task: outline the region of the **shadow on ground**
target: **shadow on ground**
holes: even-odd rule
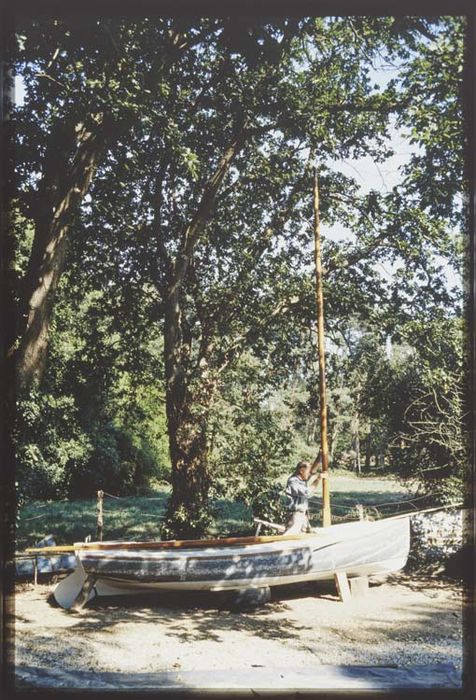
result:
[[[134,596],[123,596],[95,599],[80,614],[64,611],[64,615],[73,615],[78,619],[72,627],[75,633],[97,630],[107,632],[118,626],[130,623],[144,622],[165,624],[168,636],[172,636],[184,642],[191,642],[204,640],[222,642],[222,632],[230,630],[247,632],[261,639],[287,641],[291,640],[300,641],[306,632],[314,634],[316,630],[315,623],[303,624],[289,613],[293,599],[319,598],[341,606],[334,584],[330,582],[311,582],[273,588],[271,602],[253,611],[236,612],[229,609],[227,595],[208,592],[164,592],[157,594]],[[398,624],[398,629],[388,624],[378,630],[378,638],[391,640],[396,636],[407,635],[409,639],[432,627],[434,619],[445,611],[443,607],[429,597],[413,605],[409,616]],[[373,617],[361,620],[363,628],[369,622],[378,622],[378,609]],[[376,581],[371,583],[371,589],[383,585]],[[404,580],[396,576],[391,580],[395,584]],[[398,613],[409,613],[404,607],[398,607]],[[423,584],[419,587],[412,590],[422,590]],[[342,620],[335,625],[342,626]]]

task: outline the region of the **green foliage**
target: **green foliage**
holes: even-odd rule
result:
[[[451,499],[461,500],[463,485],[468,475],[468,455],[465,433],[462,378],[463,346],[463,326],[458,318],[442,315],[432,320],[416,319],[400,325],[394,342],[386,348],[374,333],[357,333],[348,344],[350,349],[331,363],[330,385],[338,379],[353,401],[348,403],[354,416],[359,418],[358,431],[361,439],[382,454],[386,468],[403,477],[420,485],[424,492],[433,494],[435,502]],[[331,414],[331,424],[337,418]]]
[[[74,279],[66,277],[60,290],[53,320],[48,365],[42,386],[31,392],[18,404],[17,452],[18,476],[29,498],[80,497],[90,496],[100,488],[120,495],[132,494],[153,479],[169,478],[170,473],[168,456],[163,395],[160,385],[152,383],[151,368],[157,361],[158,350],[153,335],[135,336],[133,341],[116,333],[111,307],[113,289],[109,285],[109,293],[89,288],[82,272],[73,265],[71,274]]]
[[[219,400],[215,403],[210,419],[211,444],[209,458],[213,484],[217,492],[238,498],[243,497],[243,491],[259,477],[271,484],[278,476],[282,476],[289,471],[289,459],[295,448],[294,441],[295,437],[289,415],[289,407],[278,399],[281,392],[273,392],[268,383],[266,370],[257,359],[250,355],[245,355],[233,370],[227,373],[223,380]]]
[[[283,490],[282,486],[264,474],[256,473],[249,482],[242,494],[242,498],[252,511],[253,517],[265,520],[273,523],[285,525],[289,516],[283,494]],[[266,527],[262,531],[262,535],[268,532],[275,534],[275,530]]]
[[[82,497],[92,495],[100,488],[119,494],[130,494],[156,474],[156,457],[146,439],[139,440],[124,429],[115,426],[111,423],[93,422],[82,428],[80,423],[79,412],[72,396],[62,396],[56,398],[50,394],[38,393],[29,396],[28,400],[19,403],[19,411],[23,419],[21,430],[24,437],[20,439],[17,454],[18,475],[25,493],[29,498]]]
[[[111,424],[95,426],[97,432],[92,438],[92,449],[90,458],[83,467],[76,465],[66,475],[69,485],[69,495],[75,497],[84,497],[94,494],[99,489],[111,491],[117,495],[130,495],[147,482],[147,477],[154,473],[155,460],[147,444],[143,449],[135,446],[129,434]]]
[[[463,396],[464,388],[462,383],[463,343],[462,323],[457,319],[443,318],[429,323],[422,323],[416,320],[402,330],[402,336],[413,343],[413,351],[398,363],[390,390],[394,395],[405,396],[405,401],[399,401],[399,410],[393,410],[391,417],[391,429],[393,436],[391,454],[391,466],[406,477],[419,481],[425,490],[434,493],[437,500],[445,502],[453,500],[460,501],[463,496],[463,489],[469,475],[469,456],[466,438]]]
[[[399,324],[393,343],[385,342],[384,336],[357,327],[349,328],[345,344],[337,345],[330,354],[328,366],[330,405],[329,417],[333,467],[357,462],[356,445],[361,451],[361,472],[369,469],[371,455],[375,466],[391,471],[417,485],[432,497],[434,503],[462,500],[469,473],[463,397],[463,325],[458,317],[441,313],[430,320],[425,316]]]
[[[458,236],[463,214],[459,195],[464,191],[461,86],[464,20],[460,18],[154,18],[135,20],[39,20],[21,23],[15,67],[25,81],[25,104],[16,108],[18,200],[15,233],[19,242],[13,273],[20,283],[34,257],[33,225],[44,202],[38,182],[53,155],[71,166],[79,133],[95,129],[106,113],[128,128],[105,151],[89,192],[71,224],[68,269],[57,294],[46,374],[38,391],[22,399],[17,439],[20,479],[28,493],[44,496],[75,495],[112,483],[121,494],[145,486],[151,479],[170,478],[169,445],[174,446],[183,416],[194,416],[208,434],[209,450],[200,464],[210,471],[213,488],[247,499],[259,513],[279,506],[272,480],[288,471],[292,455],[310,456],[318,441],[315,357],[315,298],[312,263],[311,164],[319,161],[322,224],[344,226],[351,235],[345,240],[324,239],[326,333],[331,341],[328,353],[330,423],[334,464],[357,464],[361,442],[405,476],[416,468],[421,481],[461,478],[463,463],[458,351],[445,345],[447,319],[458,314],[459,292],[447,288],[441,259],[458,266]],[[397,185],[387,192],[362,190],[357,179],[341,172],[344,160],[363,157],[382,163],[391,154],[390,132],[402,128],[416,147]],[[205,478],[200,481],[204,493],[184,493],[163,532],[201,534],[212,523]],[[384,350],[388,336],[412,349],[410,356],[391,361]],[[396,75],[382,88],[372,80],[375,65],[393,64]],[[210,193],[237,135],[240,144],[214,197]],[[166,391],[169,406],[182,399],[177,426],[165,423]],[[57,204],[69,183],[51,179],[48,192]],[[192,421],[180,449],[192,460]],[[177,290],[176,309],[166,314],[166,304]],[[163,357],[165,336],[174,347],[167,349],[169,375]],[[393,274],[381,274],[386,263]]]
[[[93,447],[88,437],[81,429],[78,419],[78,412],[74,403],[73,397],[65,395],[57,398],[50,394],[37,392],[31,392],[28,398],[18,402],[18,413],[21,419],[17,434],[17,475],[26,497],[47,498],[63,497],[69,493],[69,474],[85,469],[93,451]]]
[[[161,539],[165,540],[176,539],[198,539],[208,532],[214,519],[214,511],[211,504],[207,501],[199,503],[180,504],[174,508],[172,513],[168,513],[161,527]]]

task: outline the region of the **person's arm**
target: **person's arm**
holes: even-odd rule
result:
[[[320,471],[315,477],[314,481],[308,483],[308,487],[314,490],[318,485],[322,479],[327,479],[328,477],[328,473],[326,472]]]

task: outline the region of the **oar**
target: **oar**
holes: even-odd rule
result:
[[[48,546],[40,548],[27,548],[24,553],[27,554],[43,554],[41,553],[58,554],[68,552],[73,552],[78,548],[71,545],[65,545],[63,546]]]

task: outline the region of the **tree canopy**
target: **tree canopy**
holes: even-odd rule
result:
[[[78,490],[82,474],[94,468],[96,485],[116,470],[123,488],[134,485],[117,465],[131,462],[132,448],[145,450],[134,473],[137,484],[164,464],[163,435],[168,439],[172,488],[164,535],[202,535],[210,520],[209,492],[221,472],[217,464],[236,461],[240,438],[249,432],[248,480],[257,464],[273,463],[272,444],[284,458],[282,431],[310,431],[316,394],[312,237],[311,167],[319,166],[323,222],[350,232],[346,238],[324,240],[326,324],[334,421],[344,427],[355,448],[361,432],[377,424],[382,455],[398,433],[416,438],[415,422],[432,390],[418,367],[415,390],[399,413],[375,407],[372,396],[383,402],[396,373],[381,353],[387,338],[402,339],[424,357],[427,328],[437,337],[447,320],[460,316],[461,295],[447,286],[444,264],[459,268],[464,213],[462,78],[465,21],[460,18],[239,18],[225,19],[153,18],[138,20],[37,20],[19,28],[15,66],[25,85],[25,102],[13,110],[17,135],[17,195],[14,204],[18,286],[18,338],[11,352],[25,401],[42,407],[33,423],[26,421],[20,430],[24,464],[37,471],[30,447],[41,439],[31,431],[50,416],[54,401],[58,417],[75,416],[49,442],[63,445],[64,458],[40,449],[42,461],[56,466],[60,482]],[[413,150],[396,185],[387,191],[364,189],[340,167],[344,161],[366,158],[381,164],[391,155],[395,131],[405,132]],[[294,417],[286,424],[262,402],[279,391]],[[451,421],[459,421],[460,404],[445,394]],[[390,65],[393,78],[384,82],[376,78],[381,67]],[[428,448],[425,459],[437,469],[442,460]],[[300,402],[286,398],[291,384],[300,389]],[[460,369],[456,361],[448,371],[454,389]],[[463,457],[447,458],[452,475]],[[376,370],[380,363],[392,376],[391,383]],[[128,448],[113,431],[129,434]],[[382,275],[381,265],[391,265],[392,275]],[[436,372],[445,353],[436,354]]]

